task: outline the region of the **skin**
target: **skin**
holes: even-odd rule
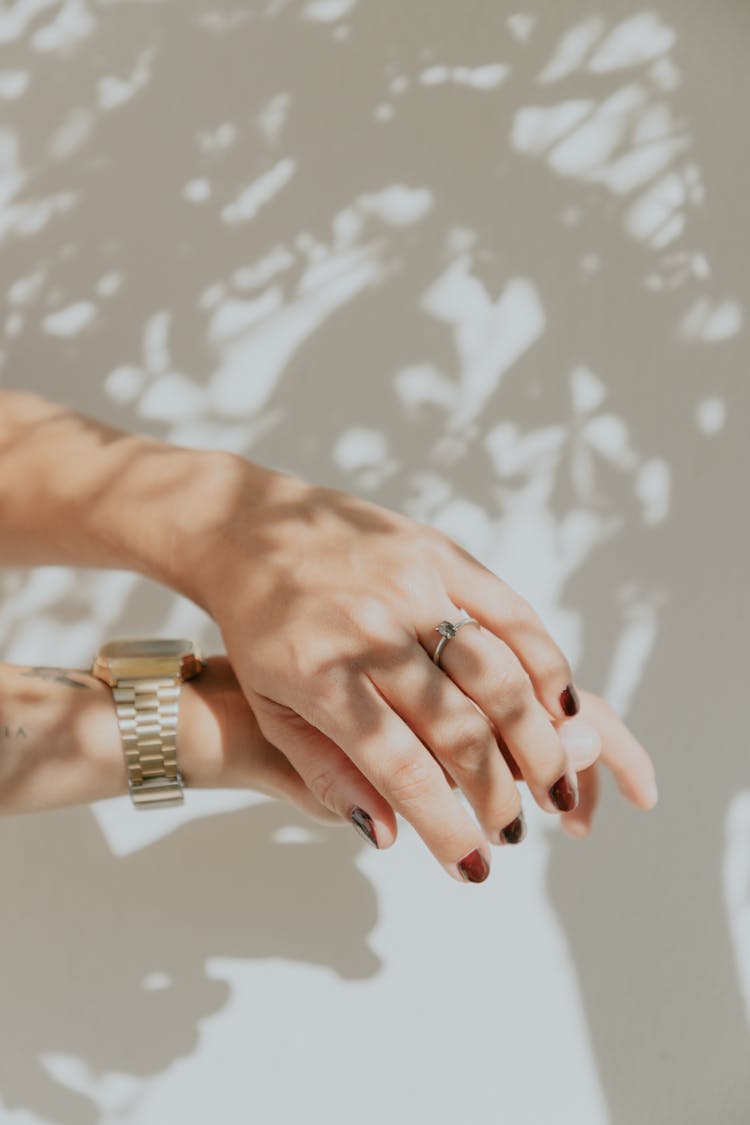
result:
[[[35,668],[0,663],[0,812],[8,815],[47,811],[128,794],[127,775],[111,690],[88,672],[75,669]],[[178,726],[179,762],[186,788],[250,788],[290,802],[322,823],[341,821],[323,808],[281,752],[264,739],[225,656],[209,657],[200,676],[182,685]]]
[[[85,670],[0,664],[0,813],[8,815],[46,811],[125,795],[128,791],[125,763],[110,689]],[[289,802],[321,824],[345,824],[340,815],[321,804],[281,751],[263,736],[226,656],[209,657],[200,676],[182,685],[178,729],[180,767],[186,788],[251,789]],[[604,732],[601,755],[580,773],[581,799],[576,811],[562,815],[563,824],[572,835],[587,835],[595,807],[599,761],[611,767],[625,795],[638,804],[638,790],[633,781],[632,756],[639,753],[638,745],[613,711],[602,699],[584,692],[581,711]],[[571,729],[579,720],[566,720]]]
[[[576,762],[566,744],[561,694],[573,679],[569,663],[529,603],[444,534],[395,512],[343,492],[323,488],[230,454],[188,450],[117,431],[22,392],[0,392],[0,520],[4,529],[0,561],[27,565],[48,562],[131,568],[190,596],[216,619],[241,690],[266,741],[280,750],[321,806],[343,819],[358,805],[371,816],[380,847],[389,847],[396,838],[396,813],[410,822],[447,873],[460,880],[459,861],[477,848],[490,862],[490,847],[521,810],[520,778],[543,810],[559,816],[549,791],[565,775],[580,802],[563,820],[578,835],[589,825],[597,794],[596,749]],[[603,701],[586,694],[582,713],[626,797],[644,809],[656,803],[653,765],[645,751]],[[439,669],[432,661],[439,619],[457,620],[460,606],[478,619],[446,644]],[[454,797],[460,787],[476,817]]]

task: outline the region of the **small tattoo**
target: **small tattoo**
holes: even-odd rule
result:
[[[91,686],[86,683],[75,679],[63,669],[54,667],[38,666],[29,669],[21,674],[26,677],[33,678],[38,678],[53,682],[65,684],[69,686],[86,690]]]
[[[28,738],[28,735],[26,731],[22,726],[14,727],[6,725],[0,727],[0,737],[7,738]]]

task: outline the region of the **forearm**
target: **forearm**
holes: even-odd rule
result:
[[[125,760],[110,688],[86,672],[56,668],[32,668],[0,664],[0,814],[18,814],[87,803],[128,793]],[[248,708],[240,710],[235,697],[240,696],[235,681],[223,658],[211,658],[199,678],[182,686],[178,732],[178,760],[186,787],[232,787],[243,784],[249,773],[246,763],[262,752],[263,742]]]
[[[189,545],[211,537],[236,501],[236,491],[241,487],[252,505],[254,488],[260,497],[268,474],[261,468],[228,454],[179,448],[144,436],[118,431],[26,392],[3,390],[0,399],[0,565],[69,564],[134,570],[201,601],[200,591],[191,574]]]

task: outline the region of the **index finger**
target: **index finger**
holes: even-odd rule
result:
[[[529,676],[538,700],[554,720],[578,714],[579,700],[568,659],[550,634],[536,610],[506,582],[451,539],[441,541],[441,568],[448,595],[482,625],[510,647]]]
[[[349,679],[345,696],[335,692],[319,707],[316,725],[341,748],[395,811],[408,820],[446,871],[457,881],[482,882],[489,874],[491,861],[487,839],[479,826],[456,796],[441,765],[398,713],[391,706],[368,675]]]

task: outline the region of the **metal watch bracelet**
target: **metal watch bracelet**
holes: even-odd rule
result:
[[[126,761],[129,791],[134,804],[140,809],[184,804],[183,779],[177,764],[177,723],[181,682],[177,677],[147,679],[119,680],[112,690]]]

